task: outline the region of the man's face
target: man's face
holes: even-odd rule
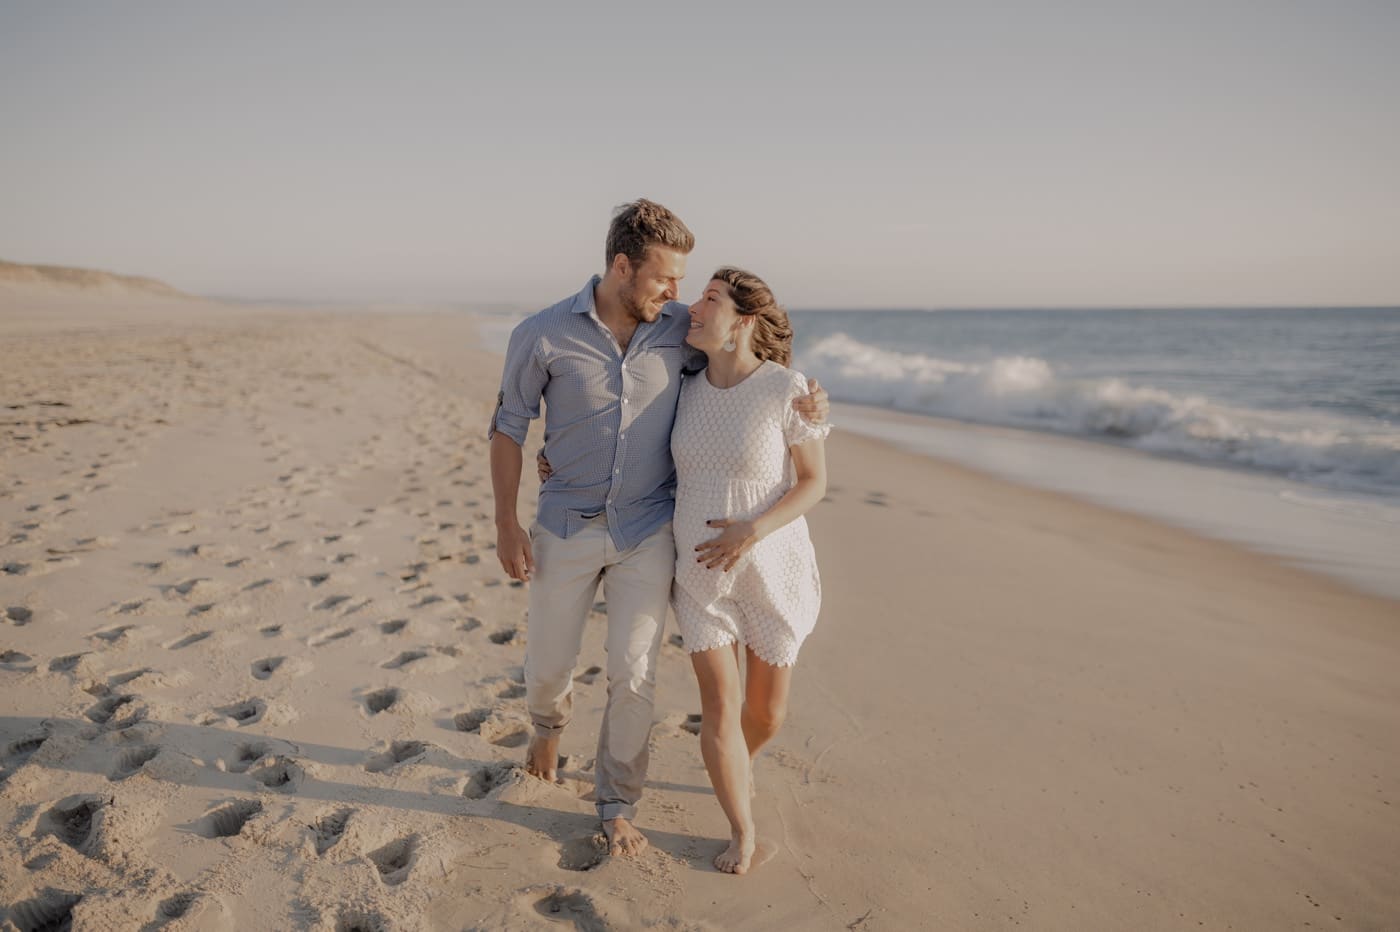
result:
[[[684,278],[687,258],[685,254],[665,247],[648,246],[644,261],[638,266],[632,266],[630,275],[625,278],[619,292],[621,302],[630,315],[639,322],[653,322],[658,318],[664,303],[678,299],[679,282]]]

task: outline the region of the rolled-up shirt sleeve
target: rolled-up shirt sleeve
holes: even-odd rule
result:
[[[539,417],[541,398],[549,377],[541,356],[538,335],[529,320],[516,327],[510,336],[497,403],[487,435],[489,440],[499,431],[523,447],[527,434],[530,421]]]

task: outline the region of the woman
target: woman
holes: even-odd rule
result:
[[[685,380],[671,438],[677,481],[674,529],[678,553],[672,602],[698,681],[702,702],[701,746],[704,763],[732,831],[731,844],[713,862],[721,870],[742,875],[751,867],[756,839],[750,805],[753,756],[774,736],[784,717],[793,666],[802,642],[815,626],[821,598],[818,570],[803,515],[825,495],[824,439],[831,427],[811,425],[793,410],[792,399],[808,394],[805,377],[789,368],[792,332],[787,317],[762,279],[740,269],[720,268],[690,310],[692,324],[686,341],[707,355],[707,369]],[[743,645],[746,675],[741,682],[738,653]]]

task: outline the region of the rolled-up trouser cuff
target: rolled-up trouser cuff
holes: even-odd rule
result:
[[[534,733],[537,738],[547,739],[554,738],[560,736],[568,722],[566,721],[558,725],[552,726],[543,724],[533,721]]]
[[[601,820],[607,822],[618,818],[622,818],[632,822],[636,820],[637,806],[621,802],[613,801],[598,804],[597,809]]]

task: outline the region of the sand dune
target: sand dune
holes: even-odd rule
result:
[[[71,294],[75,292],[119,296],[176,298],[189,299],[191,296],[155,279],[73,267],[19,264],[0,260],[0,288],[13,288],[18,287],[57,290]]]

